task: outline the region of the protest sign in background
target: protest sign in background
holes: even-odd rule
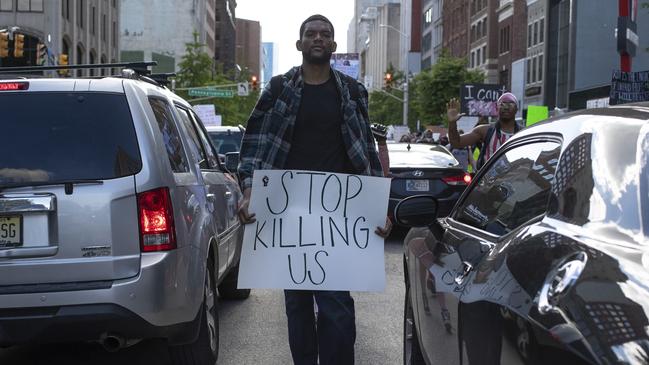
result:
[[[617,70],[613,72],[610,96],[609,105],[617,105],[627,103],[636,102],[649,101],[649,71],[633,72],[624,72]]]
[[[387,214],[390,180],[385,178],[290,170],[255,170],[249,211],[256,214],[256,222],[246,225],[240,263],[238,283],[238,288],[257,288],[323,290],[381,291],[385,288],[384,250],[384,239],[374,233],[377,226],[384,226]]]
[[[342,72],[347,75],[355,79],[359,79],[360,65],[359,53],[337,53],[332,55],[330,61],[330,65],[335,69]]]
[[[461,108],[461,112],[471,116],[490,116],[497,117],[498,113],[496,105],[499,97],[507,91],[504,85],[480,84],[463,84],[460,91],[461,97],[460,102]]]
[[[544,120],[548,119],[549,115],[549,111],[547,106],[539,106],[530,105],[528,108],[526,122],[526,126],[529,126]]]

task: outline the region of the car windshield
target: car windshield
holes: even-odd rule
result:
[[[426,168],[440,168],[453,167],[459,165],[458,161],[443,147],[426,144],[406,144],[396,143],[394,144],[388,144],[388,148],[391,168],[419,167]]]
[[[233,131],[230,130],[226,131],[208,131],[211,140],[216,150],[220,154],[225,154],[229,152],[237,152],[240,150],[240,146],[242,138],[242,133],[239,131]]]
[[[56,93],[16,93],[0,94],[0,108],[2,112],[0,123],[0,186],[34,182],[58,182],[74,180],[87,180],[108,179],[132,175],[140,171],[142,165],[133,123],[125,95],[101,93],[58,92]]]

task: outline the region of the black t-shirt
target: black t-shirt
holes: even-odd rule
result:
[[[342,127],[343,119],[341,107],[341,99],[336,86],[334,77],[332,74],[328,81],[319,85],[310,85],[305,83],[302,92],[300,107],[296,118],[290,150],[285,165],[285,169],[306,170],[341,173],[354,173],[353,166],[347,154],[345,145],[342,136]]]

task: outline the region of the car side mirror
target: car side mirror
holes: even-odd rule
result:
[[[232,173],[236,173],[238,169],[239,161],[239,152],[229,152],[225,154],[225,169]]]
[[[394,210],[394,214],[397,224],[409,227],[427,227],[435,223],[437,218],[438,206],[437,200],[434,197],[425,195],[419,195],[406,198],[400,201],[396,206]]]

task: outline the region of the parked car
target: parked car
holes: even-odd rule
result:
[[[239,152],[243,135],[246,129],[242,126],[207,126],[206,129],[211,140],[218,154],[223,157],[226,153],[235,152]]]
[[[76,341],[98,341],[108,350],[117,350],[144,337],[167,339],[174,364],[215,363],[218,353],[218,325],[217,294],[224,298],[246,298],[250,291],[237,289],[236,281],[243,231],[235,212],[241,192],[236,178],[224,170],[202,124],[188,103],[157,82],[126,69],[123,77],[49,79],[43,78],[0,79],[0,157],[0,346],[31,342]]]
[[[404,327],[404,364],[439,364],[438,355],[443,354],[445,364],[460,363],[460,347],[471,364],[516,363],[553,364],[649,364],[649,237],[649,103],[578,111],[523,130],[509,140],[478,173],[448,217],[436,218],[437,200],[430,196],[410,197],[396,207],[396,221],[413,228],[404,241],[406,284]],[[450,310],[453,335],[442,336],[445,330],[438,314],[440,294]]]
[[[462,170],[461,166],[451,153],[444,146],[428,144],[387,143],[390,160],[391,186],[389,204],[390,216],[397,203],[404,198],[410,196],[424,194],[437,198],[440,207],[439,216],[448,214],[467,185],[471,180],[471,175]]]

